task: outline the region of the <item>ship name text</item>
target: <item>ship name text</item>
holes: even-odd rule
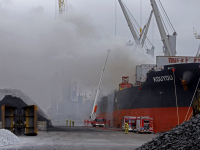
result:
[[[198,58],[183,57],[182,57],[169,57],[168,60],[169,63],[200,63],[200,59]]]
[[[172,75],[167,75],[163,76],[153,77],[154,82],[158,82],[169,81],[173,80],[173,79]]]

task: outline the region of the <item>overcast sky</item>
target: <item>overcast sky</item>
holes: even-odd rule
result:
[[[153,61],[137,51],[134,51],[133,47],[126,47],[125,45],[132,37],[118,2],[114,0],[70,0],[66,1],[66,9],[64,13],[60,15],[57,1],[53,0],[0,0],[0,88],[10,88],[19,89],[35,101],[46,110],[50,105],[52,89],[55,80],[59,80],[60,85],[63,87],[67,86],[72,79],[78,81],[79,87],[79,91],[83,93],[89,90],[96,89],[99,81],[100,76],[108,49],[112,50],[110,54],[102,86],[102,91],[109,91],[115,89],[121,81],[121,76],[126,75],[130,76],[130,80],[134,82],[135,66],[144,63],[155,63]],[[195,56],[200,41],[196,40],[193,35],[193,27],[200,31],[199,11],[200,1],[196,0],[191,1],[185,0],[161,0],[162,3],[177,33],[177,49],[178,55],[184,55]],[[142,12],[140,9],[141,0],[124,0],[129,9],[138,22],[142,22],[142,26],[145,24],[152,8],[149,0],[142,0]],[[162,43],[155,20],[153,19],[150,26],[148,36],[155,46],[155,55],[163,55],[162,50]],[[117,5],[117,12],[116,37],[115,35],[115,2]]]

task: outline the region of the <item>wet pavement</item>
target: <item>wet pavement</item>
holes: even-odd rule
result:
[[[84,127],[66,127],[62,126],[64,127],[58,127],[50,128],[47,132],[41,131],[39,131],[37,136],[20,136],[18,137],[22,140],[21,141],[13,145],[2,147],[0,147],[0,150],[30,150],[28,149],[35,150],[95,150],[128,150],[136,148],[149,141],[153,138],[157,136],[158,135],[152,134],[139,134],[131,132],[128,133],[130,134],[126,134],[125,135],[123,131],[115,131],[115,129],[110,130],[100,128]]]

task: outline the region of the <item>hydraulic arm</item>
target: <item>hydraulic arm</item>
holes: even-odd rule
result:
[[[98,97],[102,82],[103,78],[106,65],[108,57],[110,50],[108,50],[108,52],[105,63],[104,67],[102,71],[99,83],[95,98],[94,104],[92,109],[91,118],[93,120],[95,120],[96,116],[97,104]]]

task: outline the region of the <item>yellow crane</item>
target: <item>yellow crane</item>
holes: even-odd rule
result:
[[[59,4],[59,12],[61,15],[64,10],[65,12],[65,0],[58,0]]]

